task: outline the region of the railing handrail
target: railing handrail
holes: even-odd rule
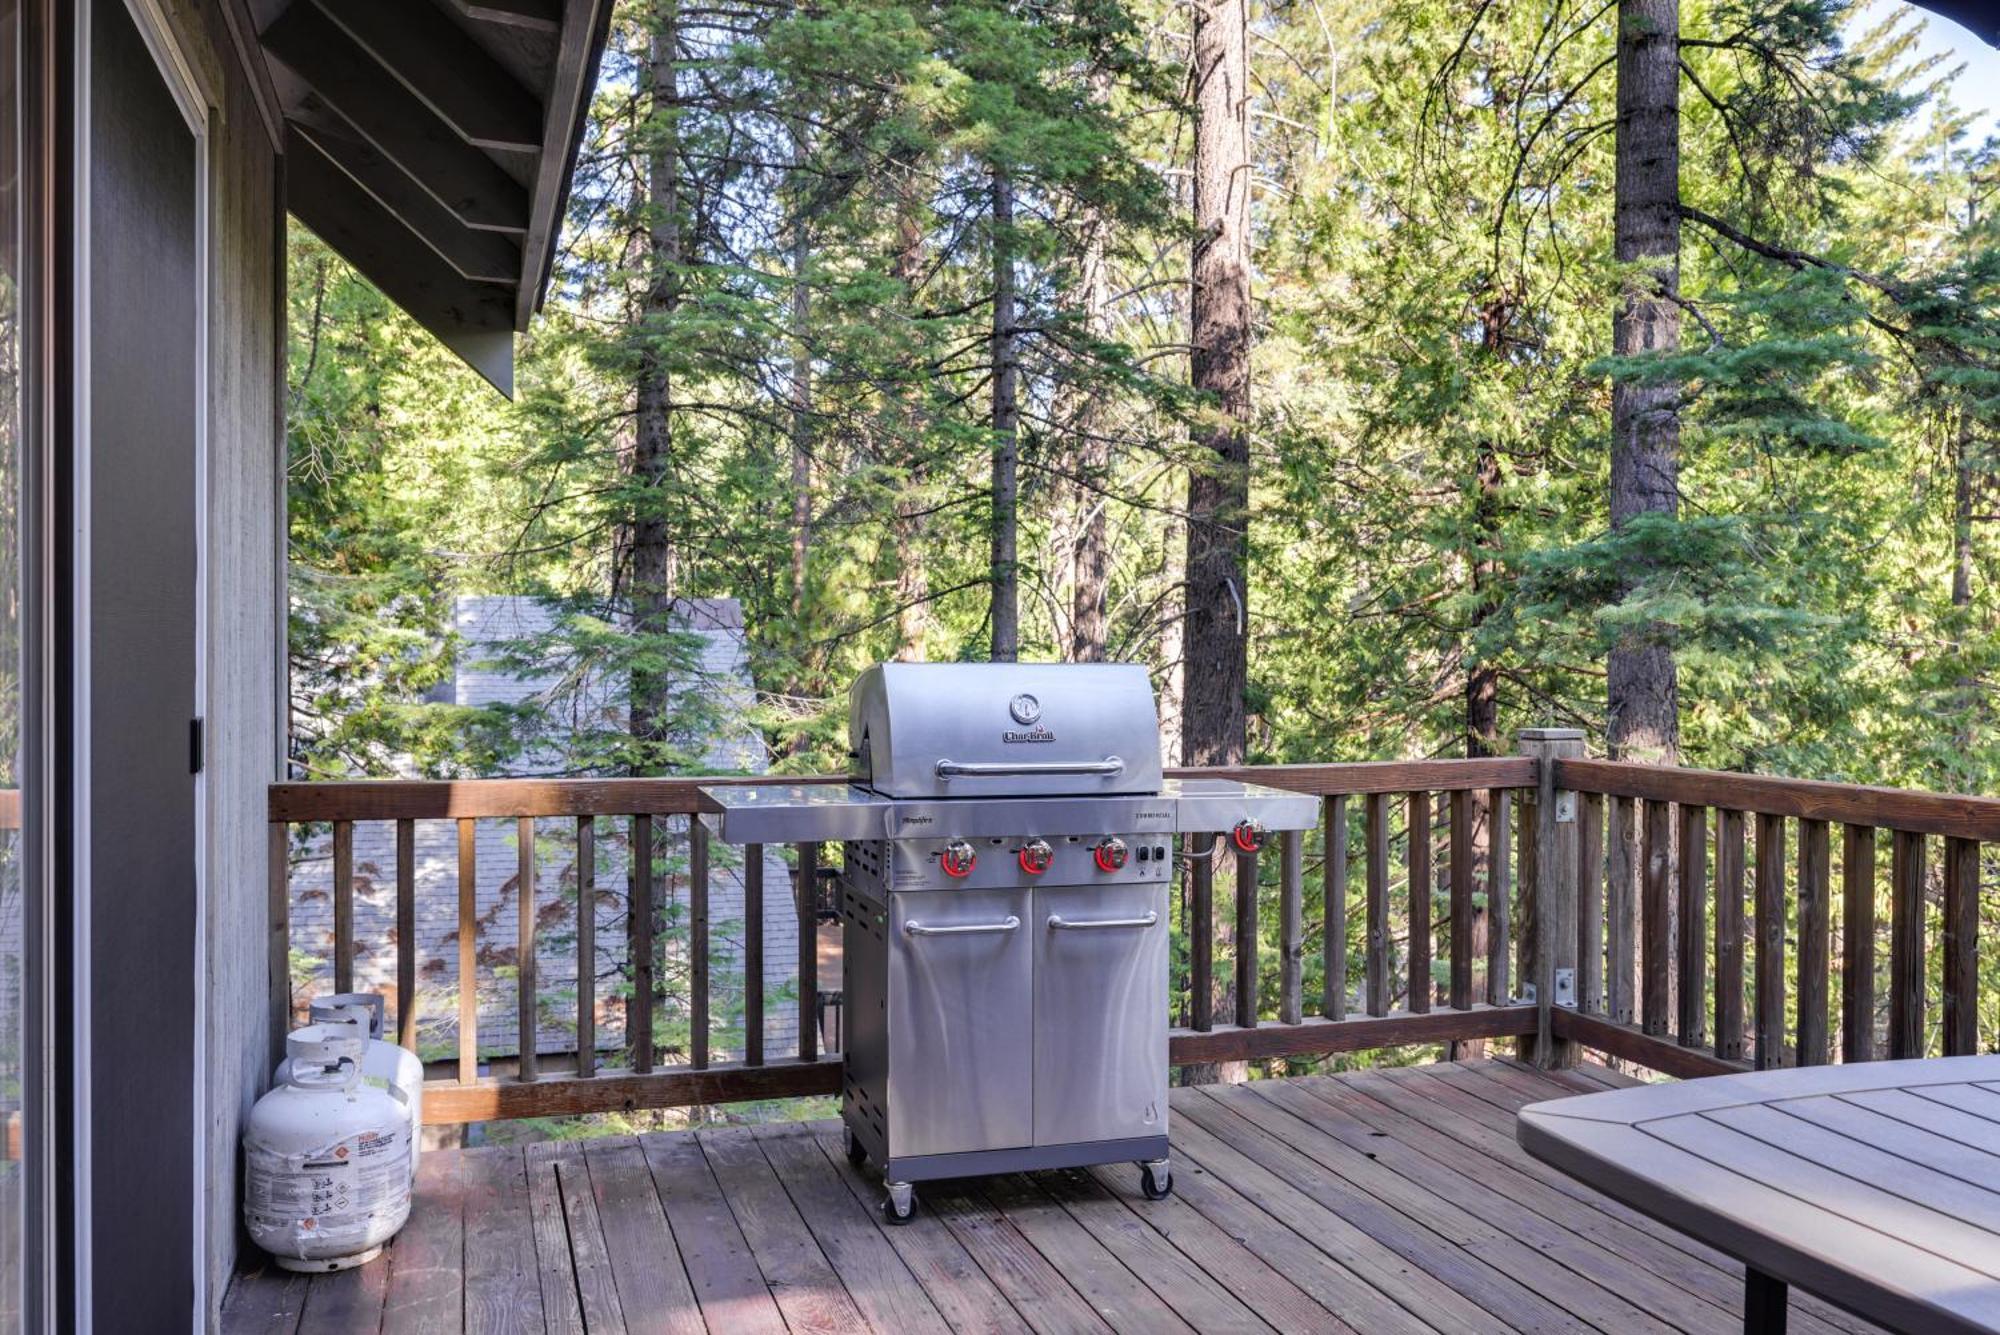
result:
[[[762,786],[839,784],[848,781],[844,775],[719,775],[648,778],[524,778],[300,781],[274,784],[269,787],[267,820],[275,823],[603,815],[684,815],[696,812],[698,789],[717,785]],[[1168,768],[1168,778],[1235,778],[1317,796],[1532,786],[1536,780],[1536,760],[1522,755],[1489,758],[1216,767]]]
[[[2000,843],[2000,799],[1865,785],[1595,759],[1558,759],[1554,785],[1560,789],[1940,835]]]

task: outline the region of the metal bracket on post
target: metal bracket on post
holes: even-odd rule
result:
[[[1577,1004],[1576,993],[1576,971],[1572,968],[1559,968],[1554,971],[1554,985],[1552,1002],[1554,1006],[1575,1009]]]

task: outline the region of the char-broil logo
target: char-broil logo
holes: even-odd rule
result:
[[[1013,719],[1022,726],[1022,730],[1007,730],[1002,733],[1002,743],[1053,743],[1056,739],[1054,734],[1039,722],[1042,711],[1040,703],[1032,694],[1022,693],[1013,697],[1009,703],[1009,712]]]

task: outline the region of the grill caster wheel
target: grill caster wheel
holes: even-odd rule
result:
[[[866,1151],[850,1128],[843,1125],[843,1139],[846,1156],[851,1163],[858,1167],[865,1164],[867,1157]]]
[[[1172,1176],[1168,1160],[1141,1162],[1141,1187],[1146,1199],[1156,1201],[1165,1199],[1172,1194]]]
[[[886,1192],[881,1205],[882,1216],[886,1225],[899,1226],[909,1223],[916,1215],[916,1201],[913,1186],[906,1182],[890,1182],[885,1184]]]

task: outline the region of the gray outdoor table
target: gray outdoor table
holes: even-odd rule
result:
[[[1783,1332],[1789,1285],[1796,1285],[1867,1319],[1908,1332],[2000,1331],[2000,1055],[1786,1069],[1629,1088],[1530,1105],[1519,1113],[1517,1136],[1525,1150],[1610,1196],[1745,1262],[1745,1331]]]

